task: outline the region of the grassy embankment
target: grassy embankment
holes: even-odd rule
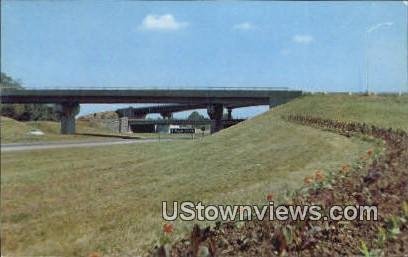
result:
[[[38,142],[61,141],[90,140],[88,141],[103,140],[111,138],[117,138],[124,137],[122,138],[149,139],[159,139],[159,135],[155,133],[135,133],[131,134],[127,133],[122,134],[113,132],[96,121],[84,120],[76,120],[76,126],[77,134],[73,135],[60,135],[60,122],[44,121],[39,121],[21,122],[5,117],[1,117],[1,143],[31,143]],[[193,136],[186,134],[161,134],[160,139],[191,139]],[[41,130],[45,135],[33,135],[28,132],[36,130]],[[203,136],[200,134],[195,136],[195,138],[199,138]],[[209,135],[207,130],[204,136]]]
[[[62,149],[15,153],[5,153],[1,155],[2,165],[1,169],[2,253],[20,255],[87,255],[91,250],[110,255],[114,253],[138,253],[156,239],[161,232],[163,223],[161,219],[161,200],[190,200],[217,203],[265,203],[265,195],[272,192],[276,195],[286,190],[297,187],[303,182],[303,178],[318,169],[324,170],[333,169],[354,161],[374,145],[354,138],[348,138],[283,121],[280,116],[286,113],[307,113],[312,115],[370,122],[386,127],[391,126],[407,128],[408,100],[390,98],[324,96],[308,96],[292,102],[202,140],[91,148],[68,150]],[[175,237],[191,228],[192,222],[175,222]]]
[[[89,139],[97,140],[98,139],[104,139],[102,137],[86,135],[86,134],[105,135],[116,135],[108,129],[103,127],[96,123],[87,121],[77,121],[76,123],[77,135],[60,135],[60,122],[44,121],[39,121],[21,122],[5,117],[1,117],[1,143],[25,143],[45,141],[59,141]],[[41,130],[45,135],[31,135],[29,132],[34,130]]]
[[[318,95],[313,95],[302,98],[296,99],[287,105],[276,108],[285,113],[294,113],[306,115],[311,115],[320,117],[347,121],[364,122],[382,127],[389,128],[389,127],[403,129],[408,131],[408,95],[398,96],[362,96],[330,95],[326,96]]]

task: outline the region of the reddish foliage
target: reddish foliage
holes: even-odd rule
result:
[[[174,230],[174,226],[171,224],[169,224],[167,223],[163,225],[163,232],[166,234],[171,234]]]
[[[182,240],[171,245],[171,256],[196,256],[200,246],[207,242],[209,252],[208,256],[278,256],[303,256],[307,257],[318,256],[360,256],[360,240],[367,242],[370,249],[380,249],[383,256],[406,256],[408,252],[408,222],[401,225],[398,236],[386,242],[381,247],[377,242],[379,228],[386,229],[389,225],[386,220],[391,216],[401,216],[401,204],[408,201],[408,134],[404,131],[380,128],[363,123],[335,121],[321,118],[295,115],[284,118],[290,121],[322,129],[328,129],[348,137],[355,135],[362,134],[382,139],[386,146],[386,151],[370,163],[369,157],[374,158],[374,152],[371,148],[365,156],[362,167],[352,167],[347,164],[342,165],[340,172],[342,176],[335,177],[335,183],[328,187],[309,188],[307,196],[298,194],[292,199],[292,203],[311,204],[320,204],[324,206],[352,204],[357,205],[378,205],[379,221],[323,221],[299,220],[283,222],[266,220],[262,221],[247,221],[244,226],[238,226],[233,222],[219,224],[213,229],[201,230],[196,224],[189,240]],[[316,171],[313,177],[306,177],[304,181],[306,185],[325,180],[325,174],[321,171]]]

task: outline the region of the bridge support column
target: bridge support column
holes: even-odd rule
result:
[[[227,112],[228,112],[227,118],[228,120],[232,120],[232,108],[227,108]]]
[[[159,114],[161,115],[163,119],[171,119],[173,117],[173,113],[169,112],[164,112]]]
[[[211,133],[215,133],[221,130],[223,126],[222,125],[223,107],[223,105],[221,104],[212,104],[214,105],[210,105],[207,109],[207,112],[211,120],[212,120],[211,125]]]
[[[62,103],[59,107],[59,111],[61,124],[60,133],[63,134],[75,134],[76,132],[75,116],[79,113],[79,109],[80,109],[79,103],[75,102],[65,102],[67,103]]]
[[[119,119],[119,133],[126,133],[130,132],[129,125],[128,117],[122,117],[120,118]]]

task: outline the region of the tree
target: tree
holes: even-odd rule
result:
[[[1,73],[0,87],[1,89],[8,88],[19,89],[23,89],[20,82],[14,80],[9,76],[6,74],[2,72]]]
[[[193,111],[188,117],[189,120],[206,120],[206,119],[203,115],[196,111]]]
[[[54,105],[38,104],[1,104],[1,115],[22,121],[37,120],[57,120],[57,115],[55,111]],[[24,88],[21,84],[21,82],[15,80],[6,74],[1,72],[0,88],[1,90],[5,89],[9,89],[24,90]]]

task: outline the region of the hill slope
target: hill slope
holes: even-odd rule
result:
[[[298,187],[303,182],[303,178],[318,169],[324,170],[335,169],[346,163],[353,163],[374,144],[287,122],[280,118],[281,114],[303,112],[326,116],[339,115],[344,119],[357,119],[399,125],[398,120],[403,120],[404,108],[393,117],[385,115],[380,121],[354,107],[355,101],[343,101],[339,110],[356,110],[351,117],[349,113],[337,112],[336,102],[329,99],[333,96],[306,96],[202,140],[77,149],[73,151],[59,149],[33,152],[2,154],[1,204],[3,231],[2,245],[7,253],[18,255],[86,255],[93,250],[109,255],[116,253],[137,254],[158,238],[162,230],[161,201],[188,200],[227,204],[236,203],[265,203],[265,196],[272,192],[278,200],[288,190]],[[191,227],[192,223],[176,221],[175,235],[182,234]],[[372,103],[365,98],[357,98],[368,106]],[[373,102],[380,110],[381,104]],[[321,108],[316,108],[314,104],[320,104]],[[401,110],[398,102],[396,109]],[[325,107],[328,113],[322,113]],[[383,106],[386,113],[388,106]],[[326,104],[315,103],[320,101]]]
[[[22,122],[6,117],[1,116],[1,143],[13,143],[47,141],[72,140],[89,139],[98,139],[98,137],[92,137],[84,135],[60,135],[60,123],[52,121],[36,121]],[[77,132],[80,133],[107,134],[114,134],[109,130],[99,125],[96,122],[81,120],[77,122]],[[30,134],[29,131],[41,130],[45,134],[40,136]]]
[[[287,105],[276,108],[276,111],[284,114],[291,113],[303,114],[338,120],[349,121],[363,122],[387,128],[390,127],[403,129],[408,131],[408,95],[400,96],[359,96],[355,95],[351,96],[347,95],[311,95],[296,99]]]

